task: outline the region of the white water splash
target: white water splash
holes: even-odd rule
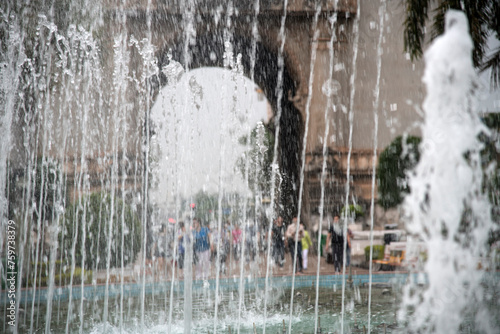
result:
[[[468,30],[468,23],[464,13],[450,10],[446,15],[446,30],[444,35],[436,39],[425,55],[426,69],[423,80],[427,87],[428,94],[424,102],[425,122],[422,130],[421,159],[410,179],[411,194],[406,198],[405,207],[408,218],[408,228],[425,242],[428,252],[425,268],[428,279],[428,286],[423,292],[416,292],[414,284],[406,288],[404,305],[416,308],[409,320],[410,327],[418,332],[457,333],[466,315],[476,316],[487,312],[483,304],[484,290],[481,282],[485,271],[478,270],[477,259],[485,254],[485,246],[491,222],[489,202],[482,190],[482,174],[480,156],[481,144],[477,136],[485,129],[475,111],[476,74],[473,68],[471,54],[473,46]],[[488,332],[493,332],[483,319],[479,325],[477,318],[475,322]]]

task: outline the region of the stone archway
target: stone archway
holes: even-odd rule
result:
[[[282,174],[285,176],[281,185],[281,202],[284,209],[284,215],[290,218],[297,214],[298,194],[298,182],[299,184],[301,146],[304,125],[301,113],[289,98],[297,93],[297,81],[293,79],[286,65],[280,70],[278,63],[279,57],[276,50],[271,50],[261,42],[252,45],[252,40],[244,35],[233,33],[230,42],[234,58],[241,57],[241,63],[245,76],[252,78],[257,85],[263,89],[264,93],[272,107],[274,114],[270,127],[274,131],[277,111],[281,111],[280,124],[278,160]],[[160,69],[167,65],[170,59],[177,62],[190,69],[194,69],[202,67],[224,67],[225,50],[224,41],[225,29],[217,28],[204,33],[198,32],[195,43],[190,43],[189,47],[185,48],[185,41],[181,39],[163,45],[162,50],[158,52],[158,65]],[[159,77],[158,89],[167,83],[167,79],[162,72]],[[252,72],[252,54],[255,54],[253,74]],[[235,31],[245,31],[236,25]],[[281,76],[281,83],[277,82]],[[251,51],[254,46],[256,51]]]
[[[321,162],[316,157],[323,156],[323,142],[327,140],[327,160],[334,159],[336,168],[327,171],[327,188],[324,193],[333,199],[329,210],[338,211],[346,200],[342,184],[351,183],[349,198],[354,197],[361,201],[370,201],[371,163],[373,156],[371,148],[371,136],[367,136],[371,128],[371,95],[360,90],[373,89],[373,85],[366,85],[368,74],[374,69],[369,61],[374,59],[374,48],[366,48],[378,38],[372,34],[366,34],[368,27],[374,26],[374,21],[364,18],[361,22],[360,46],[363,57],[360,65],[362,74],[353,85],[351,81],[353,51],[352,40],[357,4],[356,0],[340,0],[336,6],[330,1],[322,1],[316,28],[319,33],[316,38],[313,23],[318,1],[292,0],[288,2],[284,32],[286,39],[283,50],[282,97],[278,98],[277,89],[279,52],[281,44],[280,30],[284,12],[283,3],[279,1],[260,1],[260,11],[256,15],[253,1],[243,1],[229,5],[222,1],[205,1],[187,2],[169,1],[163,3],[138,0],[127,9],[126,30],[138,40],[147,39],[155,49],[160,68],[166,64],[169,50],[175,60],[183,64],[186,50],[189,56],[188,69],[206,66],[223,67],[224,40],[229,38],[235,54],[241,53],[245,73],[249,78],[251,46],[254,38],[253,23],[256,17],[258,33],[255,68],[253,81],[262,87],[275,112],[282,109],[280,139],[281,154],[280,167],[290,176],[283,200],[291,210],[290,215],[296,215],[300,183],[299,178],[304,143],[305,155],[304,186],[302,200],[302,218],[307,219],[310,214],[319,211]],[[334,103],[336,110],[328,102],[333,98],[324,92],[330,79],[339,83]],[[356,120],[352,124],[347,115],[351,109],[356,111]],[[331,49],[334,55],[334,74],[329,73],[328,68],[331,64]],[[401,99],[396,90],[386,89],[387,93],[394,91],[389,100]],[[353,147],[349,149],[350,127],[354,127]],[[358,88],[352,104],[350,98],[352,85]],[[325,134],[325,120],[331,123],[329,138]],[[164,83],[161,74],[153,93]],[[332,31],[331,20],[336,12],[335,31]],[[190,42],[188,49],[183,46],[188,34]],[[350,155],[350,174],[346,172]],[[305,122],[308,111],[310,118],[307,126]],[[189,35],[185,30],[189,19]],[[317,50],[316,57],[312,58],[313,50]],[[151,23],[145,30],[145,22]],[[388,136],[385,130],[380,136]],[[303,138],[307,127],[307,138]]]

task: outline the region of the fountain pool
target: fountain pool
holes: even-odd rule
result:
[[[0,6],[0,230],[1,331],[17,333],[113,333],[117,332],[218,333],[359,333],[366,332],[495,333],[499,327],[498,224],[491,217],[492,205],[498,205],[498,183],[484,190],[484,180],[497,166],[483,164],[484,137],[493,138],[477,113],[478,78],[471,60],[472,46],[466,17],[458,11],[448,11],[445,32],[428,50],[424,64],[402,54],[401,26],[405,12],[390,0],[364,1],[257,0],[251,1],[189,0],[184,1],[6,0]],[[314,242],[309,252],[321,254],[321,237],[331,217],[342,214],[344,236],[349,228],[365,229],[373,246],[373,230],[389,220],[376,201],[376,166],[379,153],[397,135],[422,135],[421,161],[405,180],[412,188],[394,221],[409,231],[408,258],[420,259],[406,272],[390,273],[383,282],[376,282],[384,276],[372,274],[373,247],[364,261],[369,273],[350,282],[345,264],[340,275],[329,275],[324,259],[318,257],[314,276],[295,275],[291,265],[299,262],[288,254],[285,270],[273,265],[273,223],[280,215],[288,226],[294,216],[307,227]],[[211,280],[197,281],[196,267],[211,257]],[[206,229],[193,233],[195,217],[212,233],[208,242],[199,239]],[[412,241],[425,243],[427,251],[409,257]],[[363,209],[364,218],[350,217],[350,207]],[[184,258],[184,267],[169,265]],[[126,272],[134,272],[133,283],[127,279]],[[203,80],[195,78],[194,73],[205,73]],[[206,68],[224,70],[215,74]],[[428,93],[420,82],[422,74]]]
[[[83,328],[80,327],[80,320],[76,318],[71,321],[70,332],[82,331],[86,333],[113,333],[118,332],[135,333],[141,331],[140,318],[140,295],[125,298],[125,320],[121,329],[118,312],[120,301],[118,296],[110,298],[111,309],[108,326],[104,332],[101,310],[103,306],[103,298],[87,299],[83,302],[85,318]],[[244,316],[238,324],[237,315],[238,296],[232,289],[222,289],[219,310],[221,315],[217,325],[217,331],[224,333],[235,332],[254,333],[254,325],[258,333],[262,333],[264,324],[263,305],[263,290],[259,289],[246,292],[244,302]],[[396,312],[401,297],[400,288],[388,283],[373,291],[374,302],[373,306],[372,321],[378,332],[383,333],[384,323],[388,333],[402,333],[405,327],[396,325]],[[154,292],[146,296],[146,324],[144,329],[145,333],[163,333],[168,330],[168,312],[170,300],[170,288],[158,283]],[[319,308],[320,326],[324,333],[340,331],[339,311],[341,306],[342,298],[340,284],[336,288],[320,288]],[[312,333],[314,329],[314,306],[316,292],[314,288],[296,288],[295,311],[292,321],[293,333]],[[193,332],[204,333],[212,332],[213,322],[213,311],[214,289],[205,289],[201,286],[193,292]],[[288,327],[287,311],[291,290],[281,287],[271,289],[272,298],[268,301],[268,317],[265,330],[272,333],[282,333],[284,324]],[[346,330],[350,333],[360,332],[366,324],[367,301],[368,289],[364,287],[357,287],[348,293],[348,303]],[[172,333],[183,333],[183,293],[177,286],[174,290],[174,300],[173,321],[171,325]],[[64,331],[67,323],[62,315],[68,311],[68,301],[54,304],[51,328],[56,332]],[[34,320],[38,322],[37,327],[44,326],[46,307],[45,303],[37,308]],[[21,333],[28,332],[30,324],[26,323],[19,329]],[[74,308],[81,302],[76,299]]]

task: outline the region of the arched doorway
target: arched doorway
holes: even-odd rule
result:
[[[243,74],[254,81],[262,90],[271,105],[273,112],[270,122],[274,131],[280,112],[279,123],[280,128],[278,142],[278,163],[281,171],[280,180],[280,198],[276,199],[280,213],[290,219],[297,214],[301,159],[301,146],[304,126],[301,114],[295,107],[290,98],[296,95],[297,83],[293,78],[284,61],[283,67],[279,67],[279,54],[276,47],[271,47],[259,41],[253,45],[251,38],[239,35],[234,35],[229,39],[225,38],[225,33],[220,29],[197,35],[195,42],[191,42],[186,49],[185,41],[181,39],[167,43],[158,55],[158,65],[161,70],[172,61],[178,62],[183,68],[195,69],[205,67],[216,67],[230,69],[232,65],[228,58],[233,57],[232,64],[239,63]],[[162,72],[157,83],[158,90],[168,83],[167,75]]]

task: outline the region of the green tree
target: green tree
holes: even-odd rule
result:
[[[59,237],[59,243],[65,259],[70,259],[74,240],[76,240],[75,253],[76,265],[81,266],[82,258],[83,225],[85,228],[85,262],[83,266],[86,269],[102,269],[106,267],[108,246],[111,242],[110,267],[120,267],[123,251],[124,266],[134,261],[141,245],[141,237],[142,231],[140,221],[129,205],[125,203],[120,199],[115,198],[112,206],[110,195],[105,193],[94,193],[66,207],[66,212],[63,218],[63,227]],[[110,225],[112,222],[111,235],[109,235]],[[124,246],[122,249],[122,236],[124,240]],[[78,234],[76,234],[76,226],[78,226]]]
[[[498,149],[500,146],[500,113],[492,113],[485,116],[483,120],[487,127],[490,129],[491,133],[488,135],[481,136],[481,138],[484,143],[484,147],[482,154],[483,169],[485,170],[485,176],[484,178],[485,186],[492,208],[492,219],[497,225],[496,230],[491,230],[490,240],[490,244],[500,240],[500,153]]]
[[[218,194],[209,194],[201,190],[195,194],[193,199],[196,206],[195,209],[196,217],[200,218],[205,224],[211,221],[213,217],[217,217],[218,213]]]
[[[192,201],[188,203],[188,200],[184,200],[184,206],[186,207],[193,203],[195,204],[194,212],[194,216],[202,220],[203,224],[206,224],[212,222],[217,222],[219,215],[219,194],[216,193],[210,194],[201,190],[193,196]],[[231,192],[229,193],[224,193],[221,199],[222,216],[222,220],[229,219],[234,222],[240,221],[243,216],[243,210],[245,198],[240,194],[236,192]],[[247,206],[251,207],[251,199],[248,199]],[[247,208],[247,217],[250,213]]]
[[[47,220],[51,220],[53,217],[53,212],[55,201],[60,200],[61,194],[57,192],[63,192],[62,173],[60,165],[56,162],[48,158],[44,158],[38,157],[36,164],[35,181],[33,193],[34,198],[37,208],[34,212],[34,219],[38,219],[38,215],[42,215],[42,219]],[[40,202],[42,206],[39,207]]]
[[[251,132],[249,137],[245,136],[239,139],[239,143],[246,148],[245,153],[237,160],[237,167],[244,178],[248,162],[248,183],[249,187],[253,193],[260,193],[261,191],[263,197],[270,196],[271,188],[272,164],[274,153],[274,142],[275,144],[274,134],[261,121]]]
[[[391,143],[380,155],[377,171],[378,192],[379,194],[378,203],[386,209],[392,208],[402,203],[405,195],[410,192],[407,180],[407,173],[416,166],[420,158],[419,145],[421,141],[420,137],[411,136],[403,137],[398,135]]]
[[[364,217],[364,209],[359,205],[351,204],[348,206],[343,206],[341,210],[340,216],[342,217],[346,217],[346,216],[354,219],[355,220],[360,217]]]
[[[463,11],[467,16],[469,23],[469,29],[474,44],[473,57],[474,65],[481,70],[491,69],[491,82],[493,87],[497,87],[500,82],[500,48],[495,49],[490,55],[487,55],[487,41],[490,36],[494,36],[500,40],[500,1],[496,0],[439,0],[436,8],[432,14],[433,21],[431,33],[431,40],[444,33],[444,23],[445,14],[448,9],[455,9]],[[417,59],[421,57],[423,53],[423,44],[425,37],[425,27],[429,17],[429,12],[431,9],[431,0],[405,0],[406,17],[404,23],[404,45],[405,51],[409,52],[412,59]]]

